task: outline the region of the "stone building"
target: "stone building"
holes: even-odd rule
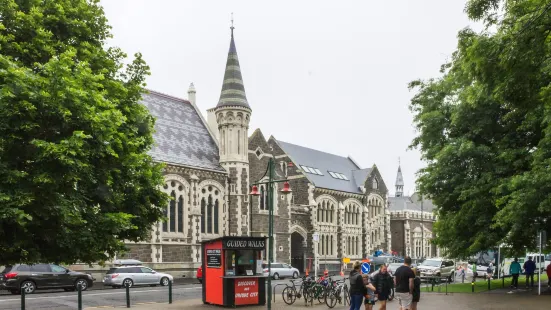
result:
[[[440,255],[439,251],[435,245],[430,242],[433,236],[432,228],[436,218],[433,212],[434,208],[431,200],[423,199],[417,192],[410,196],[404,195],[404,183],[401,168],[399,165],[395,186],[395,196],[388,198],[390,214],[390,229],[392,233],[392,250],[403,256],[409,256],[416,260],[418,259],[434,257]]]
[[[188,91],[188,101],[152,91],[144,95],[142,102],[156,119],[154,138],[155,143],[150,153],[155,160],[166,164],[164,191],[173,198],[164,210],[168,220],[154,225],[149,242],[127,244],[129,251],[117,257],[138,259],[155,269],[165,271],[177,276],[194,276],[201,262],[200,241],[227,235],[246,236],[268,236],[268,205],[267,188],[260,186],[260,197],[249,196],[251,183],[262,181],[270,157],[275,160],[277,178],[288,178],[293,192],[289,195],[280,195],[281,183],[275,188],[274,203],[274,230],[275,250],[274,259],[279,262],[290,263],[302,270],[318,268],[322,265],[332,270],[339,269],[343,258],[361,259],[379,249],[388,250],[391,243],[390,218],[387,201],[387,188],[376,166],[362,168],[352,158],[334,155],[277,140],[273,137],[266,139],[259,128],[249,136],[249,122],[253,112],[246,95],[232,28],[231,39],[220,98],[216,106],[207,111],[207,122],[195,105],[196,91],[192,84]],[[319,242],[314,241],[314,235],[319,235]]]

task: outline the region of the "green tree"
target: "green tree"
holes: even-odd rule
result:
[[[417,90],[410,107],[419,133],[410,146],[419,148],[427,166],[419,172],[418,184],[422,192],[435,202],[439,219],[435,226],[437,244],[447,249],[452,256],[464,257],[497,246],[503,242],[510,245],[513,253],[524,253],[525,247],[534,248],[538,229],[551,230],[551,39],[551,2],[539,0],[511,1],[489,0],[472,0],[467,3],[466,10],[472,20],[482,21],[486,27],[481,33],[468,28],[459,32],[457,48],[450,62],[442,66],[440,78],[410,82],[410,88]]]
[[[160,207],[167,203],[167,197],[158,189],[162,182],[162,169],[147,153],[153,143],[152,134],[154,120],[143,105],[139,104],[149,69],[138,53],[129,65],[123,65],[126,55],[119,49],[105,47],[111,29],[97,0],[0,0],[0,265],[24,262],[100,262],[124,249],[123,240],[139,241],[147,239],[153,224],[163,216]]]

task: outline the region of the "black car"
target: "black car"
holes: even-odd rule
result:
[[[93,286],[94,279],[91,275],[80,272],[75,272],[60,266],[52,264],[35,264],[33,265],[19,264],[18,265],[8,266],[0,273],[0,289],[4,289],[9,291],[13,294],[19,294],[22,288],[26,294],[34,293],[36,289],[49,289],[62,288],[66,291],[75,291],[79,285],[83,291]]]

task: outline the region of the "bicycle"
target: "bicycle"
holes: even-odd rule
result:
[[[312,305],[315,297],[319,303],[324,303],[329,287],[329,283],[332,282],[330,277],[326,278],[324,277],[320,277],[311,285],[307,289],[305,293],[305,299],[306,303],[310,302]]]
[[[283,299],[286,304],[291,305],[295,302],[298,297],[299,300],[302,296],[306,296],[306,290],[309,285],[313,282],[312,278],[304,276],[301,280],[300,286],[297,291],[297,284],[294,282],[299,280],[289,280],[293,284],[288,286],[283,289],[282,294]]]
[[[348,287],[346,283],[347,278],[341,280],[333,281],[331,289],[325,296],[325,301],[326,305],[330,308],[334,308],[338,301],[339,305],[344,299],[344,306],[350,305],[350,296]]]

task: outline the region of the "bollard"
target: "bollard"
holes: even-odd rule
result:
[[[488,291],[492,290],[491,289],[491,288],[490,285],[491,287],[491,283],[490,279],[492,278],[488,278]]]
[[[475,291],[475,283],[473,278],[471,285],[472,283],[472,293],[476,292]]]
[[[448,295],[448,290],[447,285],[448,287],[448,282],[446,282],[446,288],[445,286],[446,291],[446,295]]]
[[[503,289],[505,285],[504,282],[505,278],[503,276],[502,279],[502,287]]]
[[[126,288],[126,300],[127,308],[130,308],[130,291],[129,289],[130,287],[128,283],[127,282],[125,286]]]
[[[172,299],[173,301],[172,294],[172,280],[170,280],[168,285],[169,293],[169,304],[172,304]]]
[[[21,310],[25,310],[25,291],[23,287],[21,289]]]
[[[432,292],[434,292],[435,280],[433,277],[431,280],[432,288]]]
[[[77,308],[78,306],[78,310],[82,310],[82,288],[81,284],[78,284],[77,288],[78,294],[77,296],[78,300],[77,298],[78,303]]]

